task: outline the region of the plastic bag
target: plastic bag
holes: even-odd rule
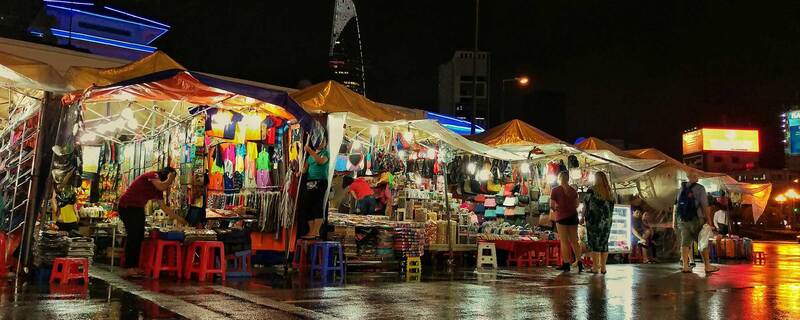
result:
[[[709,243],[709,238],[710,240],[713,234],[711,226],[707,224],[704,224],[699,234],[698,245],[698,249],[701,251],[705,250],[708,247]]]

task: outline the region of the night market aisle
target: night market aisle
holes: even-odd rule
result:
[[[217,284],[181,283],[169,281],[127,281],[97,267],[93,271],[93,280],[87,294],[68,294],[48,293],[48,287],[29,284],[20,287],[20,300],[13,302],[13,282],[4,283],[0,304],[0,319],[70,318],[116,319],[128,316],[149,318],[278,319],[313,318],[362,319],[462,319],[477,318],[516,319],[609,319],[632,318],[656,319],[719,318],[790,319],[800,317],[800,248],[797,243],[755,243],[755,251],[764,251],[768,258],[761,264],[742,263],[725,265],[719,273],[707,277],[699,266],[693,274],[681,274],[676,263],[652,265],[611,265],[605,277],[587,274],[562,274],[550,268],[528,268],[475,271],[465,270],[453,273],[426,273],[421,281],[406,282],[395,275],[371,274],[349,274],[346,285],[323,286],[301,275],[287,277],[275,276],[245,281],[229,280],[224,286]]]

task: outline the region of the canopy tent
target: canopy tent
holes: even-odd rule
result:
[[[418,111],[411,109],[392,107],[382,104],[374,102],[334,81],[325,81],[295,92],[291,93],[291,97],[299,103],[310,113],[322,113],[349,112],[374,121],[413,120],[423,119],[425,115]]]
[[[576,145],[577,148],[592,155],[599,160],[612,164],[609,169],[614,181],[630,181],[645,175],[652,170],[664,162],[664,160],[656,159],[641,159],[632,157],[624,151],[600,139],[594,137],[590,137],[582,141]]]
[[[122,66],[109,68],[99,68],[79,66],[70,67],[66,72],[65,76],[66,80],[71,87],[78,90],[95,86],[106,86],[128,80],[159,72],[170,70],[187,70],[182,66],[166,54],[160,51],[157,51],[139,60],[131,62]]]
[[[554,144],[567,144],[555,137],[518,119],[514,119],[487,130],[484,133],[468,137],[473,140],[491,146],[506,146],[510,145],[531,146]]]
[[[28,89],[51,91],[66,91],[66,83],[59,73],[48,64],[38,61],[21,57],[16,55],[4,52],[0,52],[0,83],[4,86]]]
[[[752,204],[754,222],[758,220],[765,210],[772,188],[772,184],[754,184],[740,183],[731,177],[724,174],[707,172],[691,167],[673,158],[654,148],[629,150],[626,153],[638,158],[663,160],[664,164],[652,171],[648,176],[654,183],[656,196],[646,199],[650,205],[659,210],[669,210],[675,202],[680,187],[679,181],[688,179],[688,174],[693,173],[700,177],[700,182],[710,191],[715,191],[724,188],[730,191],[742,194],[742,203],[747,204]]]
[[[89,109],[97,117],[112,117],[133,104],[137,104],[141,110],[157,111],[168,122],[175,122],[189,116],[187,107],[177,108],[181,104],[219,106],[235,110],[262,110],[290,120],[297,120],[304,128],[309,129],[315,126],[314,120],[295,102],[284,92],[229,81],[202,74],[176,69],[158,72],[101,87],[93,86],[83,92],[65,95],[63,101],[66,105],[80,100],[84,103],[93,103],[99,106]],[[91,117],[84,120],[92,121]]]

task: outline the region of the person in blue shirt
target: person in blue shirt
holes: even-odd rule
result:
[[[330,156],[326,146],[326,142],[323,140],[314,148],[308,144],[303,148],[308,156],[305,162],[304,169],[304,176],[301,185],[301,193],[298,211],[308,222],[308,232],[300,238],[307,239],[313,239],[318,238],[326,208],[325,201],[325,197],[328,187],[328,168]]]

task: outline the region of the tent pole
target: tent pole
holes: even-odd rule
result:
[[[444,176],[444,194],[445,206],[447,221],[447,232],[448,248],[449,254],[447,262],[448,266],[448,272],[452,272],[454,262],[452,237],[451,232],[451,214],[450,205],[448,197],[448,191],[449,187],[448,180],[447,165],[448,164],[444,163],[442,172]]]

